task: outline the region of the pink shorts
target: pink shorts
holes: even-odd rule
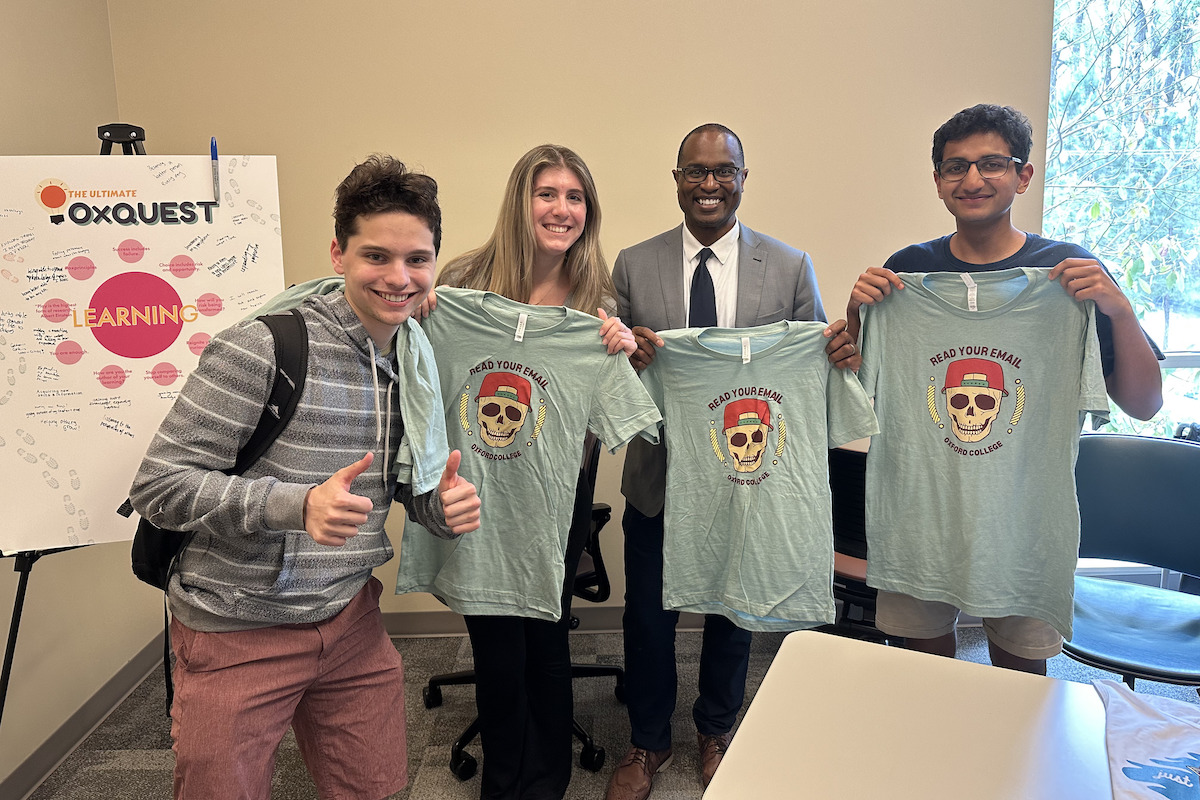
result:
[[[225,633],[196,632],[174,619],[171,624],[172,645],[176,656],[172,735],[175,754],[174,797],[189,800],[269,800],[277,747],[291,724],[301,753],[321,799],[380,800],[402,789],[407,782],[403,665],[383,627],[378,601],[383,586],[373,577],[345,609],[330,619],[316,624],[288,625]]]

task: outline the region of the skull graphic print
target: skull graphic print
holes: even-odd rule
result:
[[[955,436],[964,443],[978,442],[988,436],[999,413],[1002,400],[1008,393],[1004,387],[1004,377],[1001,365],[994,361],[978,358],[969,358],[951,362],[948,367],[942,391],[946,396],[947,412],[951,419],[951,427]]]
[[[750,473],[759,469],[767,442],[767,432],[772,429],[769,408],[766,402],[758,399],[743,399],[726,404],[724,411],[724,433],[730,457],[737,472]]]
[[[510,372],[491,372],[483,379],[477,397],[477,419],[481,441],[495,449],[511,445],[526,422],[530,408],[531,385],[528,380]]]

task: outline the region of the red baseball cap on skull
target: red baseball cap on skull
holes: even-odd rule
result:
[[[770,412],[767,402],[757,399],[749,398],[732,402],[726,405],[724,411],[724,429],[742,425],[754,425],[765,424],[769,429],[773,429],[770,420]]]
[[[969,358],[952,362],[948,367],[942,392],[949,388],[969,387],[997,389],[1006,397],[1008,393],[1004,387],[1003,371],[1000,364],[990,360],[978,358]]]
[[[481,383],[479,391],[475,398],[495,396],[507,398],[526,405],[530,405],[531,386],[528,380],[509,372],[493,372],[486,375]]]

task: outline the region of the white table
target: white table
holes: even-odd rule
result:
[[[1103,705],[1092,686],[1037,676],[804,630],[786,637],[706,794],[705,800],[772,800],[776,798],[851,798],[855,800],[936,800],[944,798],[980,800],[1099,800],[1112,797],[1105,746]]]

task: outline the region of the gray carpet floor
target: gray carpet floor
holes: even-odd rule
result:
[[[155,671],[31,794],[31,800],[147,800],[170,797],[173,757],[170,748],[169,719],[164,716],[164,691],[161,672]],[[472,687],[446,687],[440,708],[425,709],[421,690],[432,675],[471,667],[470,645],[464,637],[445,638],[399,638],[394,640],[406,663],[410,785],[390,800],[474,800],[479,794],[479,777],[460,783],[448,769],[449,745],[474,716]],[[575,681],[577,719],[609,753],[599,774],[575,767],[567,799],[601,800],[610,771],[627,747],[629,728],[624,708],[615,698],[611,678],[589,678]],[[680,632],[677,642],[680,684],[673,734],[677,743],[675,763],[656,779],[654,800],[699,800],[701,792],[697,777],[697,757],[689,710],[694,700],[700,633]],[[273,800],[315,800],[316,794],[289,732],[278,754]],[[622,661],[621,635],[578,633],[571,637],[574,661],[620,665]],[[781,642],[783,634],[755,634],[746,699],[749,704]],[[1049,673],[1054,677],[1085,682],[1115,676],[1079,665],[1063,655],[1050,660]],[[987,663],[986,641],[980,628],[963,628],[960,640],[960,659]],[[1139,681],[1138,691],[1198,702],[1195,689]],[[477,741],[468,751],[480,757]]]

